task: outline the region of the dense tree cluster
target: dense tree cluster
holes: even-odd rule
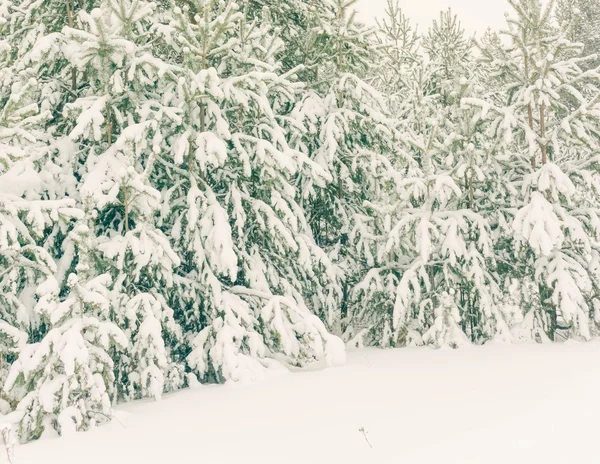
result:
[[[466,35],[456,17],[447,10],[421,35],[393,0],[377,28],[367,28],[356,19],[353,0],[251,0],[237,4],[223,0],[0,0],[0,413],[17,422],[22,441],[36,439],[49,427],[62,434],[109,421],[114,403],[160,395],[198,383],[254,380],[271,367],[344,363],[345,345],[457,347],[497,340],[512,342],[594,338],[600,328],[600,72],[597,0],[564,0],[544,6],[537,0],[512,0],[505,32],[489,31],[478,41]]]

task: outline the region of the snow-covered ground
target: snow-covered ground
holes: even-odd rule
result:
[[[142,401],[119,407],[116,421],[92,431],[58,439],[48,438],[17,448],[15,464],[128,464],[333,463],[446,464],[450,463],[515,464],[600,462],[598,439],[600,429],[600,342],[587,344],[521,345],[494,345],[456,350],[405,349],[351,351],[346,367],[281,374],[252,385],[205,386],[169,395],[159,402]]]

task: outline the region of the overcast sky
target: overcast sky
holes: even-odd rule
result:
[[[419,31],[426,31],[433,20],[439,17],[439,12],[450,7],[458,16],[464,29],[469,33],[475,33],[479,35],[488,27],[499,29],[504,27],[505,23],[504,13],[510,9],[506,0],[400,0],[400,5],[407,15],[414,22],[419,23]],[[357,7],[362,18],[366,22],[372,22],[377,17],[383,15],[388,0],[358,0]]]

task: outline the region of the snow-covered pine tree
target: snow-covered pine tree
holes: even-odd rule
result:
[[[6,7],[1,9],[4,21],[0,29],[9,48],[4,48],[6,60],[0,70],[2,98],[6,101],[19,102],[27,95],[18,117],[25,117],[30,128],[29,133],[35,133],[35,138],[29,137],[28,144],[35,139],[45,147],[43,157],[38,157],[36,164],[42,173],[43,184],[37,190],[41,198],[57,201],[67,198],[74,202],[77,198],[77,170],[73,168],[72,158],[75,148],[65,135],[63,112],[65,105],[76,97],[80,82],[75,70],[70,68],[63,54],[64,42],[63,28],[75,24],[77,14],[82,8],[94,5],[96,1],[74,3],[70,1],[54,0],[46,1],[26,0],[22,2],[6,2]],[[41,242],[52,257],[59,257],[63,260],[70,260],[70,255],[61,249],[62,240],[66,237],[68,229],[57,224],[46,230]],[[59,281],[64,280],[67,270],[58,263]],[[31,195],[34,187],[29,186]],[[16,127],[24,126],[15,122]]]
[[[408,17],[403,13],[398,0],[388,0],[384,18],[379,21],[376,36],[381,52],[381,58],[375,69],[371,70],[373,85],[387,97],[388,108],[392,115],[400,111],[402,103],[405,99],[410,86],[408,80],[412,78],[415,66],[419,66],[421,61],[420,36]]]
[[[46,187],[46,193],[53,198],[67,196],[77,200],[86,212],[95,250],[89,251],[99,275],[111,270],[111,318],[123,326],[132,342],[133,356],[122,356],[114,351],[110,354],[123,360],[116,363],[119,384],[124,383],[120,396],[159,395],[163,388],[157,385],[157,378],[167,391],[182,385],[182,367],[173,366],[169,353],[177,344],[181,332],[173,321],[172,310],[164,304],[171,276],[171,268],[179,259],[170,248],[167,239],[155,226],[153,218],[160,194],[149,186],[148,178],[152,168],[153,131],[162,115],[151,104],[157,97],[157,80],[167,66],[153,56],[151,30],[155,6],[146,2],[109,1],[92,10],[100,2],[71,4],[67,2],[40,2],[31,5],[43,27],[28,29],[37,31],[35,37],[23,41],[13,57],[13,69],[30,78],[30,82],[43,82],[35,90],[46,114],[50,114],[48,132],[56,135],[56,140],[49,145],[50,159],[44,167],[57,176],[53,185]],[[73,240],[65,239],[65,230],[51,230],[45,244],[54,256],[60,257],[55,277],[65,293],[66,279],[80,259]],[[14,31],[28,30],[26,22],[33,20],[17,8],[11,21],[16,24]],[[153,312],[146,305],[134,305],[129,300],[140,302],[139,295],[145,301],[152,297],[162,305],[152,304]],[[147,327],[158,325],[159,329],[148,340],[152,346],[146,346]],[[147,382],[128,382],[129,374],[134,378],[145,378]],[[58,7],[68,9],[65,14],[55,15]],[[168,338],[173,347],[166,346],[163,336]],[[163,371],[157,373],[155,361]],[[85,76],[85,85],[81,85],[81,76]],[[37,121],[39,131],[44,121]],[[144,336],[138,335],[144,325]]]
[[[256,20],[271,27],[272,33],[281,39],[284,45],[278,49],[277,57],[281,63],[282,71],[287,72],[296,68],[296,75],[300,81],[315,84],[319,79],[318,70],[326,47],[327,39],[319,25],[321,18],[325,17],[332,8],[327,0],[313,0],[309,1],[297,0],[282,1],[278,0],[248,0],[243,10],[246,16],[251,20]],[[298,68],[301,64],[302,68]]]
[[[511,0],[516,16],[508,18],[509,45],[492,53],[494,74],[503,81],[502,90],[491,95],[487,102],[469,98],[463,103],[481,108],[479,116],[489,120],[489,132],[502,147],[504,161],[507,166],[505,180],[511,197],[500,214],[496,249],[504,261],[514,263],[506,267],[501,276],[506,288],[521,295],[519,305],[524,311],[523,321],[515,329],[516,336],[523,339],[554,340],[557,336],[589,339],[597,324],[596,298],[598,282],[597,167],[595,154],[598,146],[598,106],[600,96],[595,88],[600,77],[596,68],[584,72],[579,64],[587,63],[590,58],[581,56],[581,45],[569,41],[563,32],[551,24],[553,3],[545,7],[535,0]]]
[[[176,109],[170,122],[161,127],[162,143],[152,179],[162,194],[160,223],[182,261],[174,277],[175,288],[169,302],[185,331],[189,346],[188,365],[204,381],[238,380],[259,374],[273,357],[297,365],[324,358],[337,363],[344,356],[341,341],[328,333],[324,325],[311,311],[330,306],[330,288],[336,277],[329,259],[315,243],[303,212],[295,199],[297,192],[290,180],[300,170],[311,171],[314,177],[328,177],[326,173],[299,152],[289,147],[283,125],[289,108],[301,87],[293,81],[293,71],[283,75],[276,59],[282,43],[267,26],[255,21],[248,21],[235,4],[215,1],[194,0],[182,7],[174,7],[170,24],[162,28],[163,35],[172,38],[176,67],[171,88],[165,90],[160,104]]]
[[[474,117],[476,111],[461,104],[462,99],[483,94],[488,86],[488,70],[475,60],[473,39],[467,38],[458,20],[451,10],[440,13],[440,20],[434,22],[423,42],[423,46],[429,59],[428,65],[432,70],[431,90],[439,95],[442,117],[437,128],[439,137],[433,158],[438,170],[442,172],[449,168],[448,173],[462,192],[456,203],[456,214],[463,217],[468,226],[461,230],[457,242],[463,242],[467,253],[455,263],[452,251],[444,257],[449,261],[448,271],[444,271],[445,279],[450,287],[448,293],[456,292],[455,303],[458,308],[463,332],[475,343],[482,343],[491,339],[510,339],[504,315],[499,310],[500,289],[495,274],[497,264],[493,250],[492,226],[495,222],[495,206],[490,197],[494,195],[500,180],[502,167],[494,160],[492,143],[482,130],[483,124]],[[447,235],[444,240],[448,243],[456,241]],[[457,249],[463,249],[461,244]]]
[[[174,319],[174,311],[166,304],[173,285],[173,269],[180,264],[180,259],[172,249],[166,236],[156,226],[155,215],[160,205],[160,193],[149,183],[157,155],[162,149],[161,121],[171,116],[174,110],[162,107],[160,94],[165,74],[171,72],[170,66],[156,56],[161,37],[153,33],[157,15],[155,3],[124,0],[108,0],[90,12],[81,11],[78,17],[80,28],[65,28],[65,55],[76,72],[86,76],[87,86],[76,100],[66,105],[66,113],[76,122],[69,129],[69,137],[81,147],[75,164],[81,175],[79,189],[82,203],[86,205],[86,211],[94,217],[94,233],[97,237],[94,254],[95,268],[111,275],[112,320],[124,330],[132,346],[127,353],[113,352],[117,377],[118,399],[129,399],[146,396],[159,398],[163,392],[180,388],[183,384],[183,363],[177,360],[182,331]]]
[[[40,191],[44,186],[44,180],[36,161],[42,158],[45,147],[41,145],[12,143],[14,128],[9,126],[0,128],[0,266],[0,350],[0,385],[4,383],[9,368],[20,352],[30,335],[34,340],[40,333],[40,320],[33,311],[35,303],[35,289],[40,283],[53,278],[53,274],[56,270],[56,264],[52,257],[40,244],[47,228],[60,221],[64,222],[78,213],[72,209],[73,201],[46,201],[40,195]],[[15,102],[10,102],[5,106],[3,116],[9,117],[1,121],[6,122],[12,116],[6,107]],[[26,122],[19,120],[23,125],[17,132],[33,136],[25,131]],[[0,391],[0,403],[3,395]]]
[[[450,9],[440,12],[439,20],[434,20],[426,35],[423,39],[423,46],[425,53],[429,59],[429,65],[431,69],[430,85],[431,91],[440,95],[442,99],[441,104],[448,107],[456,97],[457,84],[463,84],[471,77],[475,77],[475,67],[473,61],[473,40],[467,37],[456,15]]]
[[[291,115],[307,129],[291,139],[292,145],[307,155],[328,174],[329,179],[325,184],[315,181],[314,176],[298,176],[298,187],[302,195],[302,203],[308,215],[310,224],[318,244],[326,248],[333,261],[340,267],[343,292],[337,296],[342,318],[348,315],[348,298],[350,289],[363,273],[364,267],[350,242],[350,236],[356,227],[362,227],[358,217],[365,214],[364,202],[376,199],[379,193],[380,178],[390,171],[391,163],[388,157],[394,146],[393,125],[389,119],[384,97],[363,79],[376,61],[377,54],[371,36],[372,32],[357,22],[356,15],[352,8],[355,2],[339,0],[333,3],[333,10],[320,21],[321,36],[327,39],[318,70],[319,81],[303,96]],[[340,313],[327,316],[328,326],[340,331]]]
[[[556,11],[556,18],[560,26],[565,30],[567,38],[573,42],[582,43],[584,47],[582,54],[584,56],[596,55],[600,54],[600,3],[596,0],[557,0]],[[595,68],[600,64],[600,58],[596,57],[580,65],[585,70]]]
[[[48,330],[38,343],[29,343],[21,352],[19,357],[13,364],[3,389],[11,402],[17,403],[16,410],[20,413],[19,434],[23,441],[39,438],[46,429],[52,428],[63,434],[86,429],[111,419],[111,403],[116,389],[112,358],[109,353],[114,346],[125,350],[127,339],[121,330],[109,320],[111,310],[110,279],[109,274],[97,275],[94,266],[93,257],[89,252],[93,247],[95,239],[85,219],[77,221],[69,237],[75,244],[79,260],[74,273],[70,274],[67,280],[68,293],[62,297],[60,285],[52,276],[36,288],[38,301],[34,309]]]
[[[71,208],[75,202],[60,195],[71,183],[61,184],[60,168],[53,161],[58,139],[52,128],[57,109],[66,101],[61,97],[62,73],[65,61],[60,59],[57,43],[60,29],[74,18],[65,11],[71,6],[68,1],[25,1],[20,2],[4,2],[0,7],[0,106],[2,110],[0,125],[1,165],[0,170],[3,220],[2,225],[6,255],[2,286],[0,319],[27,334],[30,342],[38,342],[45,330],[33,308],[35,304],[35,287],[58,271],[55,259],[56,243],[67,233],[69,218],[79,213]],[[4,324],[4,340],[8,330]]]
[[[498,290],[493,273],[493,249],[489,225],[481,206],[485,195],[484,174],[479,166],[487,162],[486,140],[480,136],[478,126],[472,119],[472,113],[460,107],[461,97],[480,91],[471,51],[472,46],[452,13],[447,11],[435,22],[424,41],[427,59],[423,59],[412,69],[412,79],[408,79],[399,115],[401,121],[402,147],[405,163],[396,181],[396,194],[388,199],[388,206],[372,209],[380,217],[371,235],[377,237],[369,254],[374,265],[366,277],[355,289],[355,298],[363,304],[359,317],[367,321],[367,341],[380,345],[412,344],[459,345],[471,341],[480,343],[497,336],[507,337],[508,330],[497,307]]]
[[[10,3],[1,8],[0,27],[0,315],[0,385],[4,385],[10,367],[25,346],[26,341],[37,342],[46,328],[35,310],[35,287],[53,278],[58,267],[51,252],[53,237],[49,231],[57,235],[65,233],[72,218],[80,217],[80,211],[73,208],[75,201],[52,196],[58,181],[50,159],[55,138],[43,128],[53,117],[46,100],[45,85],[27,66],[33,59],[28,55],[33,45],[21,36],[26,29],[23,16],[27,16],[27,12]],[[3,388],[0,392],[0,410],[5,413],[10,406],[3,398],[5,393]],[[35,40],[38,31],[28,29]]]
[[[9,368],[24,346],[29,336],[37,338],[40,328],[40,321],[33,311],[35,303],[35,287],[51,277],[57,268],[55,262],[46,250],[38,243],[44,236],[45,229],[61,219],[67,219],[73,214],[71,210],[72,202],[67,201],[59,202],[43,201],[36,190],[43,185],[42,177],[35,163],[40,154],[40,147],[8,144],[4,136],[12,139],[12,129],[8,128],[0,128],[0,305],[0,385],[4,384]],[[0,391],[0,409],[4,411],[8,406],[3,401],[4,394]]]

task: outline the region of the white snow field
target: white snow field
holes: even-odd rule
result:
[[[403,349],[349,351],[347,366],[315,371],[286,372],[250,385],[203,386],[166,396],[161,402],[143,401],[119,406],[117,413],[118,420],[88,432],[60,438],[50,437],[17,448],[15,464],[76,464],[279,463],[351,463],[446,464],[450,463],[515,464],[600,462],[599,434],[600,430],[600,342],[582,344],[571,342],[564,344],[532,345],[492,345],[455,350]]]

